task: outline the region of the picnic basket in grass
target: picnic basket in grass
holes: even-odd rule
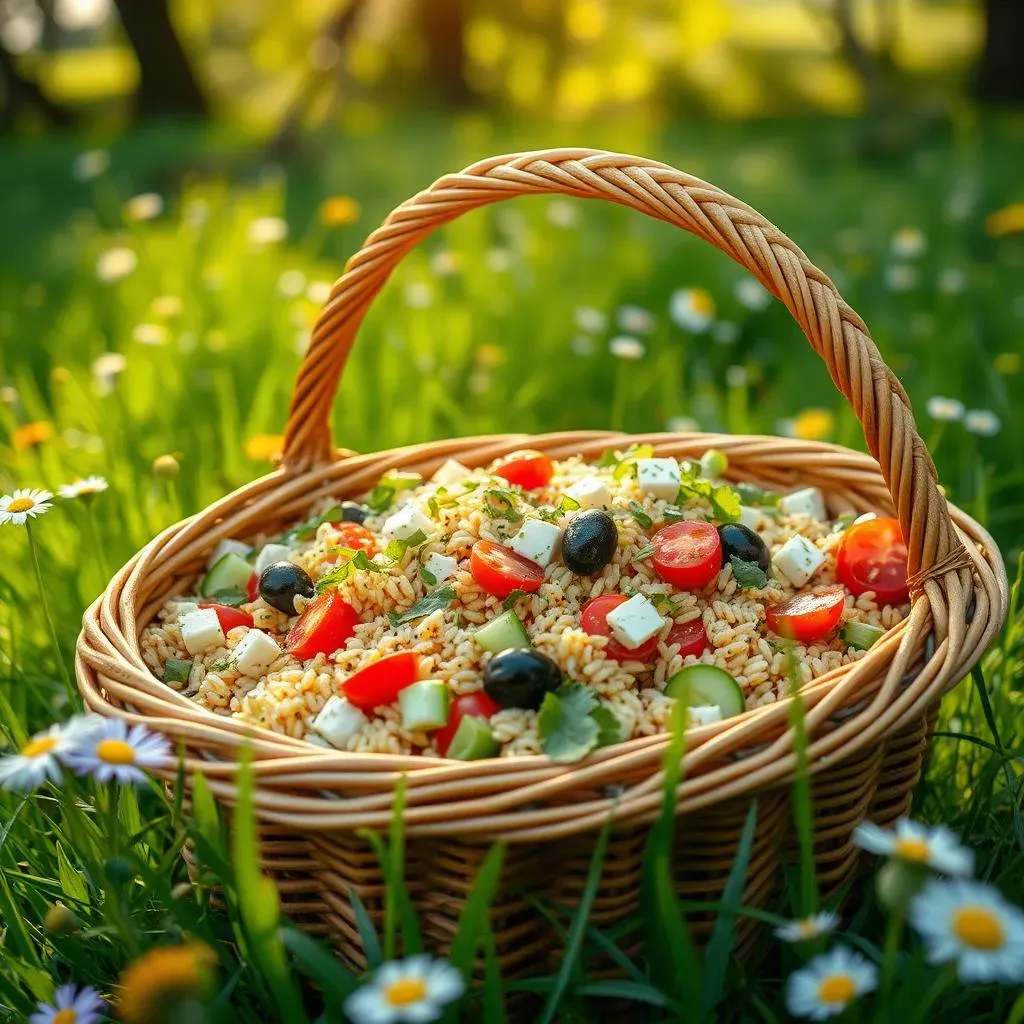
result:
[[[406,776],[407,879],[429,947],[444,952],[482,858],[496,839],[510,844],[491,918],[498,955],[508,975],[547,970],[560,954],[562,938],[528,896],[571,906],[582,892],[597,834],[611,814],[615,821],[590,919],[599,926],[612,926],[637,910],[644,840],[661,804],[667,735],[649,736],[598,749],[577,765],[559,764],[541,755],[470,761],[327,750],[211,713],[155,679],[141,656],[139,634],[168,596],[188,591],[218,540],[285,530],[324,497],[356,498],[393,468],[429,474],[451,457],[473,468],[526,445],[552,456],[596,459],[604,450],[644,442],[659,455],[698,459],[712,445],[728,454],[728,477],[782,490],[815,485],[825,494],[830,512],[885,510],[900,520],[908,551],[912,610],[859,660],[828,672],[802,689],[814,803],[813,848],[820,888],[830,894],[851,877],[858,859],[851,832],[865,818],[885,825],[906,814],[926,755],[939,699],[971,669],[1000,627],[1007,605],[1007,581],[998,550],[986,530],[944,499],[903,388],[884,363],[863,322],[793,242],[754,210],[706,182],[654,161],[596,150],[562,149],[490,158],[440,180],[395,210],[349,262],[318,321],[298,376],[280,468],[164,531],[125,565],[85,615],[76,662],[78,684],[91,711],[149,725],[184,746],[186,776],[201,768],[218,800],[229,807],[237,797],[236,774],[246,748],[252,752],[264,869],[277,884],[285,911],[312,933],[327,936],[353,965],[365,964],[349,893],[355,891],[375,919],[382,915],[383,875],[372,850],[358,832],[388,828],[397,780]],[[403,256],[439,227],[475,208],[520,196],[553,194],[611,201],[690,231],[725,252],[786,305],[860,420],[871,456],[825,443],[771,437],[660,433],[640,436],[594,431],[461,438],[364,454],[335,451],[329,426],[336,388],[363,316]],[[753,796],[759,805],[742,903],[763,907],[779,888],[791,825],[787,794],[797,764],[788,698],[699,730],[689,739],[676,796],[675,885],[690,900],[719,900]]]

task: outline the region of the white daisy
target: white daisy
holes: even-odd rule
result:
[[[547,220],[556,227],[567,228],[575,226],[579,218],[578,207],[567,200],[561,199],[554,199],[548,203],[546,211]]]
[[[288,223],[280,217],[267,216],[254,219],[248,226],[248,237],[251,244],[258,245],[268,245],[278,243],[286,239],[288,234]]]
[[[19,792],[32,791],[48,780],[55,782],[59,780],[61,772],[60,756],[69,748],[69,733],[58,725],[52,725],[46,731],[38,733],[16,753],[6,755],[0,759],[0,789]]]
[[[813,939],[829,934],[834,931],[840,921],[839,915],[828,911],[823,911],[804,918],[787,922],[774,929],[774,935],[785,942],[794,943]]]
[[[969,432],[978,436],[989,437],[997,435],[1002,430],[1002,423],[999,417],[990,410],[969,410],[965,413],[963,421],[965,429]]]
[[[923,865],[942,874],[953,876],[971,876],[974,866],[974,853],[963,846],[954,832],[943,826],[930,827],[906,818],[898,821],[893,830],[884,830],[869,822],[864,822],[855,829],[853,836],[854,843],[869,852],[882,856],[893,857],[909,863]]]
[[[150,310],[155,317],[162,319],[170,319],[177,316],[182,312],[183,304],[181,298],[175,295],[162,295],[154,299],[150,306]]]
[[[277,291],[286,298],[294,298],[302,294],[306,287],[307,281],[305,274],[300,270],[293,268],[282,272],[277,281]]]
[[[929,961],[933,963],[956,962],[958,976],[963,983],[999,983],[1017,985],[1024,983],[1024,912],[1010,903],[994,888],[977,882],[965,880],[941,881],[932,879],[911,903],[909,919],[925,944]]]
[[[433,302],[433,292],[429,284],[422,282],[413,282],[406,285],[404,292],[404,298],[407,306],[414,309],[422,309],[430,307]]]
[[[641,359],[645,353],[645,347],[638,339],[625,335],[621,335],[612,338],[609,342],[609,352],[618,358],[633,360]]]
[[[132,338],[135,342],[149,346],[157,347],[165,344],[168,340],[168,333],[167,328],[159,324],[143,323],[135,326],[132,332]]]
[[[132,249],[125,247],[114,247],[104,252],[98,257],[96,265],[96,272],[101,281],[111,283],[122,279],[133,273],[138,264],[138,257]]]
[[[460,254],[449,249],[445,248],[434,251],[430,258],[430,269],[438,277],[452,276],[460,271],[462,263]]]
[[[891,240],[891,252],[900,259],[911,259],[923,254],[927,246],[926,237],[920,229],[911,227],[904,227],[895,232]]]
[[[105,1006],[104,1001],[93,988],[86,986],[79,988],[68,983],[55,989],[53,1003],[39,1003],[37,1011],[28,1018],[30,1024],[96,1024],[101,1020]]]
[[[786,995],[788,1011],[794,1016],[820,1021],[841,1013],[860,996],[875,989],[878,977],[878,969],[859,954],[841,946],[817,957],[791,975],[788,981]]]
[[[53,496],[49,491],[38,489],[16,489],[12,495],[3,495],[0,499],[0,525],[11,523],[18,526],[24,525],[29,517],[34,518],[45,513],[52,507],[51,500]]]
[[[891,291],[900,293],[912,291],[918,284],[918,271],[914,266],[904,263],[891,265],[886,268],[884,277],[886,285]]]
[[[737,281],[733,289],[734,295],[738,302],[746,308],[753,311],[759,311],[765,309],[771,304],[772,296],[756,279],[749,275]]]
[[[130,198],[124,205],[124,212],[126,219],[137,222],[148,221],[156,218],[162,213],[164,206],[163,198],[158,193],[143,193]]]
[[[390,1024],[403,1021],[425,1024],[441,1017],[445,1006],[459,999],[466,988],[461,974],[447,962],[421,954],[399,961],[392,961],[384,964],[376,970],[369,981],[345,1000],[344,1011],[353,1024]]]
[[[74,741],[63,758],[78,775],[91,775],[99,782],[114,781],[121,783],[139,782],[145,778],[144,769],[158,768],[167,764],[171,758],[171,746],[166,737],[152,732],[141,724],[130,726],[121,719],[103,719],[99,726],[74,735]]]
[[[98,149],[81,152],[72,163],[72,176],[79,181],[88,181],[101,175],[109,168],[110,160],[108,151]]]
[[[929,398],[926,404],[926,409],[929,416],[937,421],[950,422],[957,421],[963,418],[965,410],[964,404],[957,399],[936,395]]]
[[[607,329],[608,323],[607,316],[602,312],[592,307],[580,307],[575,310],[574,318],[575,324],[578,330],[591,334],[601,334]]]
[[[713,297],[704,289],[680,289],[673,292],[670,299],[669,316],[676,325],[692,333],[704,333],[709,330],[715,319],[716,307]]]
[[[85,478],[77,480],[70,484],[60,486],[58,493],[61,498],[70,499],[82,497],[90,497],[108,489],[108,482],[103,476],[91,475]]]
[[[306,289],[306,297],[312,302],[317,305],[324,305],[329,301],[333,285],[331,281],[311,281]]]
[[[647,334],[654,330],[657,321],[651,312],[637,305],[623,305],[617,312],[617,323],[622,330],[630,334]]]

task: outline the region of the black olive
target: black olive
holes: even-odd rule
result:
[[[569,569],[580,575],[594,575],[610,562],[616,551],[618,540],[617,528],[613,519],[607,512],[599,509],[590,509],[575,515],[565,528],[562,539],[562,560]]]
[[[735,556],[742,561],[757,564],[763,572],[768,573],[770,565],[770,553],[765,543],[757,533],[744,525],[735,523],[728,523],[718,527],[722,551],[722,566],[729,564],[730,556]]]
[[[342,521],[362,524],[372,513],[369,508],[356,502],[345,501],[341,503],[342,515]]]
[[[312,599],[315,593],[313,581],[303,569],[289,561],[283,560],[271,564],[264,569],[259,578],[259,594],[267,604],[289,615],[295,614],[295,597],[300,596]]]
[[[546,693],[556,690],[563,684],[563,673],[557,663],[547,655],[533,649],[510,649],[496,655],[484,668],[483,677],[484,691],[503,708],[515,707],[535,710],[539,708]]]

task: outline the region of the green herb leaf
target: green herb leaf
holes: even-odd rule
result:
[[[405,474],[396,472],[390,472],[385,474],[371,492],[367,500],[367,504],[375,514],[381,514],[393,505],[396,495],[400,492],[418,487],[422,482],[422,476],[414,473]]]
[[[522,521],[525,515],[516,508],[516,492],[509,490],[492,488],[483,492],[485,501],[484,511],[490,518],[505,520],[514,524]]]
[[[739,482],[732,485],[738,494],[742,503],[749,506],[776,506],[783,496],[778,492],[766,490],[753,483]]]
[[[599,705],[593,688],[577,683],[562,686],[558,691],[546,693],[537,718],[541,749],[553,760],[564,763],[576,762],[586,756],[597,744],[602,728],[590,713]]]
[[[836,527],[840,530],[845,530],[849,528],[858,517],[858,513],[854,511],[846,511],[839,514],[836,519]]]
[[[621,723],[611,710],[606,705],[600,705],[591,711],[591,716],[598,726],[599,732],[596,746],[601,747],[611,745],[619,742],[623,739]]]
[[[568,495],[563,495],[560,499],[558,505],[558,510],[563,513],[571,511],[575,511],[581,508],[580,502]]]
[[[666,522],[677,522],[685,519],[685,511],[674,506],[666,506],[663,512],[663,517]]]
[[[315,537],[319,526],[326,522],[331,523],[342,521],[344,516],[344,510],[340,504],[329,509],[321,515],[309,519],[279,537],[279,543],[287,544],[293,541],[306,541]]]
[[[743,560],[735,555],[730,555],[729,560],[733,570],[734,577],[741,588],[748,589],[761,589],[767,586],[769,578],[757,563]]]
[[[210,595],[209,600],[215,603],[231,607],[237,607],[248,602],[248,594],[238,586],[219,590]]]
[[[653,519],[648,515],[638,501],[630,501],[629,507],[635,519],[640,526],[644,528],[650,528],[653,524]]]
[[[633,563],[642,561],[649,557],[656,550],[652,544],[648,544],[638,550],[631,560]]]
[[[388,617],[392,625],[396,627],[403,624],[423,617],[437,610],[447,608],[456,600],[457,596],[455,589],[451,586],[446,586],[422,598],[409,608],[401,613],[390,611]]]
[[[668,594],[653,594],[648,597],[651,602],[660,613],[673,616],[679,611],[682,605]]]
[[[655,453],[652,445],[637,445],[629,448],[624,454],[621,460],[614,469],[613,475],[616,480],[620,480],[631,474],[636,475],[636,460],[643,458],[652,458]]]
[[[535,517],[549,523],[553,522],[560,518],[561,514],[558,509],[547,505],[535,506],[534,513]]]
[[[315,591],[318,596],[328,590],[339,585],[347,579],[349,575],[351,567],[351,562],[346,562],[333,570],[320,577],[315,584]]]
[[[521,589],[515,589],[504,599],[503,606],[504,610],[513,609],[520,598],[532,596],[529,592]]]
[[[421,579],[430,587],[436,586],[437,582],[436,576],[426,568],[424,564],[420,562],[419,571]]]
[[[165,683],[178,682],[187,682],[189,678],[194,662],[171,658],[165,662],[162,679]]]
[[[426,542],[427,538],[425,534],[422,530],[416,530],[409,538],[392,540],[385,548],[383,554],[390,561],[395,563],[401,560],[407,550],[411,547],[417,547]]]
[[[739,520],[741,502],[738,492],[730,485],[715,485],[712,481],[699,477],[699,466],[694,467],[688,464],[684,468],[684,472],[676,504],[681,504],[691,500],[706,500],[711,506],[714,517],[723,522],[735,522]]]

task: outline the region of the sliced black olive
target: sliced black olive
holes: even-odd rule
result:
[[[345,501],[341,503],[342,513],[342,521],[353,522],[361,524],[372,514],[370,508],[355,502]]]
[[[503,708],[515,707],[535,710],[539,708],[546,693],[556,690],[562,685],[563,673],[557,663],[550,657],[536,650],[522,649],[511,649],[496,655],[484,668],[483,677],[484,691]]]
[[[267,604],[289,615],[294,615],[296,611],[294,602],[296,597],[312,598],[316,592],[312,579],[302,568],[289,561],[280,561],[271,564],[264,569],[259,578],[259,594]]]
[[[767,574],[770,566],[770,553],[765,543],[757,533],[744,525],[736,523],[728,523],[718,527],[722,552],[722,566],[729,564],[730,556],[735,556],[742,561],[756,564]]]
[[[594,575],[612,560],[618,543],[618,534],[614,519],[606,512],[599,509],[591,509],[579,513],[573,517],[565,528],[562,539],[562,560],[569,569],[580,575]]]

